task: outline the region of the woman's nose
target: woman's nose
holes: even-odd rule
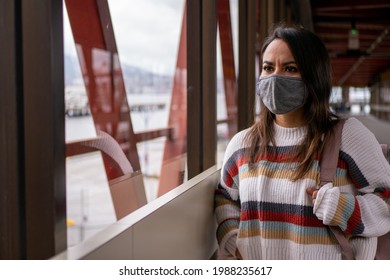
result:
[[[275,67],[274,73],[273,74],[281,75],[282,73],[282,69],[279,67]]]

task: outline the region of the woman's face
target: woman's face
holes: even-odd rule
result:
[[[279,39],[274,39],[268,46],[265,51],[263,55],[263,62],[261,74],[260,76],[263,77],[268,76],[273,74],[289,76],[294,77],[301,77],[298,67],[292,54],[287,44],[283,40]]]

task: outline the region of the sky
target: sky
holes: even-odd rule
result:
[[[185,0],[108,0],[118,50],[121,63],[125,63],[134,66],[159,74],[173,75],[175,68]],[[76,56],[76,53],[66,10],[66,6],[64,6],[64,37],[65,53]],[[231,0],[232,14],[238,11],[234,8],[238,0]],[[234,25],[236,26],[233,15],[233,36],[236,37]]]
[[[156,73],[164,74],[168,73],[173,74],[176,63],[176,58],[178,47],[184,4],[184,0],[108,0],[118,50],[121,63],[125,63],[131,65]],[[76,52],[68,18],[66,8],[64,8],[64,43],[65,53],[76,56]]]

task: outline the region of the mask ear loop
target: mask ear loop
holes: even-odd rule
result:
[[[260,76],[257,78],[256,87],[256,92],[255,92],[257,96],[261,97],[260,96],[260,81],[261,77]]]

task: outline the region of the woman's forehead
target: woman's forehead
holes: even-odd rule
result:
[[[279,59],[283,59],[294,60],[291,52],[287,44],[287,43],[280,39],[274,39],[268,46],[265,50],[263,56],[263,60],[265,61]]]

